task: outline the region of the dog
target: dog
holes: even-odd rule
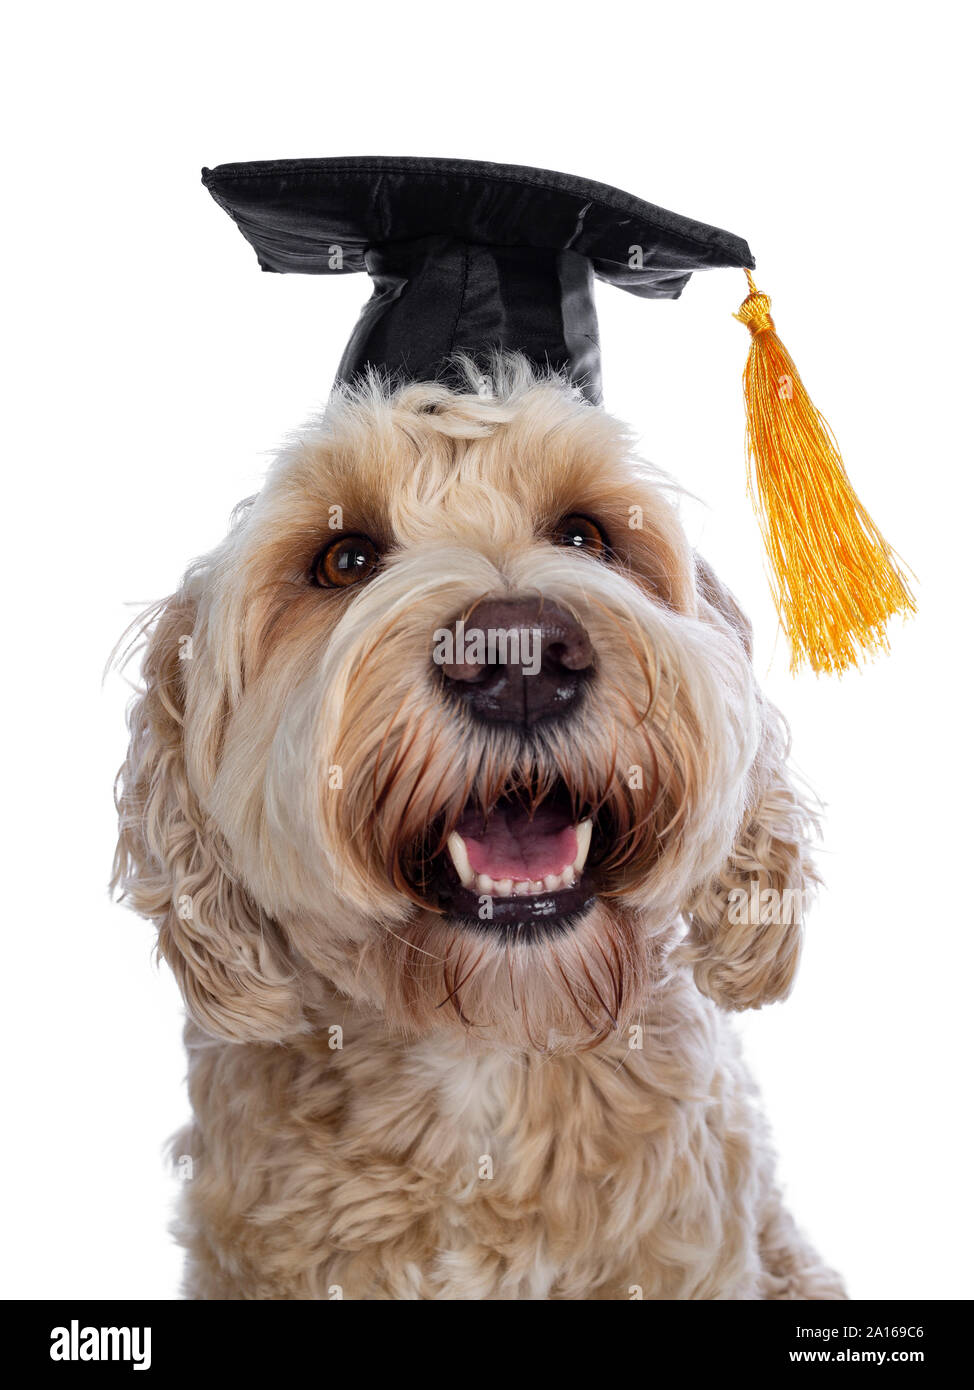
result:
[[[373,375],[335,392],[323,416],[281,453],[259,495],[238,507],[230,533],[144,621],[143,687],[130,710],[130,747],[117,784],[120,831],[114,878],[128,904],[151,921],[186,1002],[192,1123],[173,1151],[192,1163],[177,1228],[188,1253],[185,1296],[203,1299],[685,1300],[845,1298],[841,1282],[797,1231],[775,1184],[773,1151],[728,1016],[786,996],[798,962],[802,924],[766,904],[813,887],[814,812],[786,768],[787,731],[753,677],[750,625],[731,594],[687,544],[668,479],[636,458],[629,432],[565,381],[509,354],[484,366],[464,360],[460,382],[392,384]]]

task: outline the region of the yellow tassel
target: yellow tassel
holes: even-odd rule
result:
[[[750,272],[746,271],[750,292],[735,317],[748,327],[753,338],[744,375],[751,495],[763,532],[772,571],[772,591],[791,646],[793,671],[806,659],[815,671],[841,672],[865,656],[889,648],[884,625],[893,614],[915,612],[915,602],[894,551],[883,538],[853,490],[830,427],[809,398],[791,358],[776,333],[768,296],[757,290]]]

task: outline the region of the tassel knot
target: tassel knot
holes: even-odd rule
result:
[[[753,338],[766,331],[774,331],[775,325],[770,313],[771,301],[769,296],[752,288],[752,293],[747,297],[734,317],[747,326]]]

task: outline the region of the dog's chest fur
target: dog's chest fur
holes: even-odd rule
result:
[[[643,1022],[642,1033],[589,1053],[560,1057],[479,1052],[461,1039],[433,1038],[409,1044],[391,1037],[382,1021],[348,1015],[339,1050],[326,1037],[287,1047],[222,1044],[190,1030],[190,1086],[197,1122],[176,1144],[196,1159],[184,1206],[183,1235],[191,1254],[187,1289],[195,1296],[273,1298],[603,1299],[760,1296],[759,1228],[769,1187],[767,1159],[751,1109],[749,1083],[721,1016],[686,983],[677,978]]]

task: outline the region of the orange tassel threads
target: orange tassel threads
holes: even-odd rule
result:
[[[762,529],[770,562],[772,591],[792,650],[792,671],[806,660],[816,672],[841,672],[871,654],[888,649],[885,624],[894,613],[915,613],[915,602],[896,556],[855,494],[830,427],[810,399],[792,359],[778,337],[770,313],[770,298],[756,289],[751,273],[746,271],[750,292],[735,317],[749,328],[752,342],[744,374],[751,497]]]

